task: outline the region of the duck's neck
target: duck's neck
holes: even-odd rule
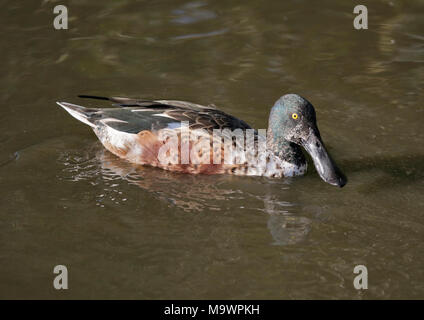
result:
[[[304,155],[300,147],[300,146],[288,141],[282,137],[277,135],[273,132],[272,128],[269,128],[267,134],[267,149],[273,152],[276,156],[282,160],[300,167],[301,166],[307,163]]]

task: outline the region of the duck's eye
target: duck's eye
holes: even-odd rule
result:
[[[293,113],[292,116],[292,118],[296,120],[297,118],[298,120],[298,114],[297,113]]]

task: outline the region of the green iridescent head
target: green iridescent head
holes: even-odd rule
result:
[[[321,138],[316,121],[316,115],[315,110],[311,103],[297,94],[287,94],[278,99],[272,108],[269,119],[269,127],[271,134],[272,144],[277,147],[286,145],[292,143],[302,147],[310,154],[312,158],[317,171],[322,179],[326,182],[330,184],[342,187],[348,182],[344,175],[338,168],[328,153]]]

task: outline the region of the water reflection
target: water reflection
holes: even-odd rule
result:
[[[60,160],[65,167],[64,171],[67,180],[73,181],[88,180],[94,185],[102,183],[106,186],[101,194],[97,195],[97,205],[103,207],[106,202],[113,205],[119,205],[128,200],[120,185],[122,181],[142,189],[170,207],[175,207],[184,211],[193,213],[206,211],[230,211],[251,210],[269,215],[267,226],[273,239],[273,244],[280,245],[292,245],[305,240],[312,226],[312,220],[299,215],[293,208],[297,207],[293,203],[281,200],[280,192],[282,184],[288,191],[289,179],[281,181],[276,188],[265,186],[263,195],[256,195],[241,189],[231,181],[233,177],[224,175],[206,176],[200,176],[180,174],[146,166],[138,166],[121,159],[107,151],[97,144],[92,144],[83,155],[79,152],[73,153],[68,151],[61,154]],[[253,183],[249,179],[248,183]]]
[[[295,244],[305,240],[312,226],[312,221],[308,218],[294,214],[289,210],[295,205],[289,202],[276,199],[269,195],[264,198],[264,211],[270,215],[267,226],[274,240],[274,244],[279,245]]]
[[[274,244],[279,245],[290,245],[298,243],[305,240],[312,227],[312,221],[308,218],[300,216],[288,215],[290,216],[284,215],[271,214],[267,224],[269,230],[274,240]]]

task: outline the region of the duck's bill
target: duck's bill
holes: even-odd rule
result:
[[[320,137],[318,130],[314,130],[304,142],[303,140],[303,146],[311,156],[313,160],[315,166],[318,173],[323,180],[328,183],[339,187],[343,187],[347,183],[347,179],[334,162],[327,151]]]

